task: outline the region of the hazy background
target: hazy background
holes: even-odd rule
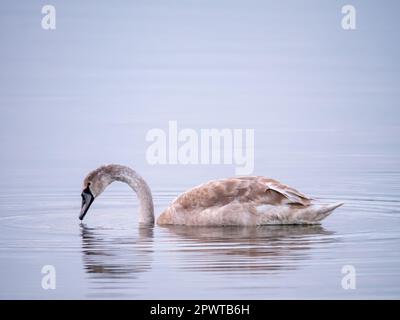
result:
[[[293,163],[289,161],[286,169],[296,166],[296,170],[309,170],[308,157],[339,155],[398,156],[399,140],[400,47],[398,42],[400,4],[396,1],[350,1],[357,9],[357,31],[346,31],[341,28],[341,7],[349,1],[195,1],[189,0],[147,1],[3,1],[0,11],[0,138],[1,184],[16,187],[25,184],[35,185],[44,180],[47,185],[79,187],[82,174],[100,164],[111,162],[131,165],[153,182],[170,186],[170,178],[177,182],[200,170],[206,178],[215,176],[215,166],[179,166],[182,177],[166,166],[149,166],[145,160],[146,132],[153,127],[167,128],[167,120],[177,120],[179,128],[255,128],[255,173],[276,176],[282,158],[299,157]],[[41,28],[41,7],[46,4],[55,5],[57,12],[57,29],[49,32]],[[217,166],[218,176],[234,175],[234,167]],[[32,179],[26,179],[26,170],[30,172]],[[362,156],[360,162],[368,161]]]
[[[114,1],[19,1],[2,0],[0,11],[0,298],[7,298],[302,298],[400,298],[400,222],[399,218],[400,170],[400,61],[400,1],[297,1],[214,0]],[[126,185],[112,185],[93,205],[83,226],[79,224],[81,182],[87,172],[104,163],[119,163],[131,166],[144,176],[153,190],[157,216],[179,192],[210,179],[235,175],[234,165],[149,165],[146,161],[146,133],[153,128],[167,129],[168,120],[177,120],[179,128],[247,128],[255,130],[255,174],[276,178],[312,196],[329,202],[342,201],[347,203],[316,228],[247,229],[206,231],[188,229],[171,231],[158,227],[142,235],[136,227],[135,198]],[[357,9],[357,31],[347,31],[341,28],[341,7],[350,3]],[[41,269],[46,263],[57,267],[57,290],[44,291],[41,287]],[[357,290],[342,290],[340,269],[347,263],[357,268]],[[55,5],[57,29],[48,31],[41,28],[42,7],[47,4]]]

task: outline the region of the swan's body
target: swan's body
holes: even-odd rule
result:
[[[272,224],[313,224],[318,223],[332,212],[336,208],[342,203],[331,205],[318,205],[311,199],[298,191],[275,180],[257,176],[245,176],[211,181],[184,192],[173,201],[157,220],[157,224],[162,225],[220,226],[252,226]],[[154,224],[153,204],[150,189],[144,180],[134,171],[128,167],[117,165],[108,165],[99,168],[91,172],[84,180],[82,198],[83,198],[80,219],[84,217],[94,199],[113,181],[120,181],[128,183],[138,196],[139,202],[139,221],[143,224]]]
[[[180,195],[157,219],[157,224],[212,226],[237,225],[249,226],[273,224],[310,224],[319,222],[341,204],[330,206],[318,206],[313,204],[311,199],[292,188],[282,184],[275,180],[257,176],[245,176],[211,181],[187,191]]]

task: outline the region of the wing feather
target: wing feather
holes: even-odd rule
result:
[[[287,199],[287,204],[292,204],[309,205],[312,199],[306,196],[295,189],[282,184],[278,182],[271,182],[266,184],[266,191],[271,190],[272,190],[278,193],[282,196]]]

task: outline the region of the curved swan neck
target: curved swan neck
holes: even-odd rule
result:
[[[148,185],[142,177],[137,173],[133,170],[127,167],[122,166],[118,166],[118,170],[115,171],[113,175],[114,180],[124,182],[126,183],[136,192],[139,203],[139,224],[154,224],[154,209],[151,191]]]

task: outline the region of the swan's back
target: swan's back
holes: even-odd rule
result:
[[[259,176],[247,176],[243,177],[236,177],[210,181],[193,188],[181,194],[173,203],[179,204],[184,208],[189,209],[195,207],[203,207],[205,208],[218,205],[218,206],[225,205],[235,200],[239,202],[253,202],[257,204],[266,204],[277,205],[290,202],[305,205],[309,204],[310,199],[296,190],[275,180]]]

